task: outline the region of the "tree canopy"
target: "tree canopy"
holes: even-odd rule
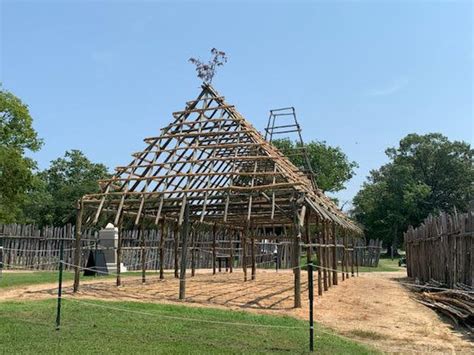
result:
[[[37,174],[37,182],[36,189],[30,194],[28,202],[25,206],[25,215],[27,219],[41,225],[62,225],[69,222],[73,223],[75,216],[75,204],[77,200],[87,193],[93,193],[99,191],[98,180],[107,177],[108,173],[105,165],[91,162],[81,151],[77,150],[66,151],[65,156],[52,161],[49,168]]]
[[[42,143],[33,127],[33,120],[26,105],[16,96],[0,87],[0,222],[5,223],[17,221],[21,213],[21,207],[27,196],[27,192],[34,187],[34,181],[33,170],[36,164],[33,160],[25,156],[25,151],[36,151],[40,149]]]
[[[325,141],[312,141],[304,145],[312,167],[318,187],[325,192],[336,192],[345,189],[345,183],[353,177],[358,164],[354,161],[350,161],[345,153],[338,147],[329,146]],[[302,148],[300,142],[294,142],[288,139],[273,140],[272,143],[298,167],[304,166],[304,159],[298,150]]]
[[[474,171],[472,165],[473,151],[468,143],[448,140],[448,138],[436,132],[424,135],[410,134],[401,140],[397,148],[388,148],[385,153],[391,161],[377,170],[371,171],[370,175],[354,199],[354,217],[364,225],[367,238],[381,238],[388,245],[400,245],[402,233],[411,225],[418,225],[427,215],[441,211],[449,211],[455,208],[462,211],[468,208],[469,200],[472,195],[472,181],[474,181]]]

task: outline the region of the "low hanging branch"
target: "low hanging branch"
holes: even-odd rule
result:
[[[206,83],[210,84],[215,74],[218,67],[223,66],[227,62],[228,58],[225,52],[217,50],[216,48],[211,48],[211,54],[212,58],[209,62],[205,63],[198,59],[192,57],[188,61],[196,66],[196,70],[198,74],[198,77]]]

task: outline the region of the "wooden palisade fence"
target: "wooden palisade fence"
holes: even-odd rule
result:
[[[407,257],[407,275],[422,282],[429,282],[433,280],[450,288],[455,288],[463,285],[474,286],[474,245],[473,210],[468,213],[442,213],[436,217],[430,216],[417,228],[410,227],[404,235]]]
[[[50,270],[57,269],[61,242],[64,243],[64,261],[69,264],[74,264],[74,225],[67,225],[60,227],[45,227],[40,229],[32,225],[13,225],[0,225],[0,247],[3,246],[3,258],[4,268],[15,267],[22,267],[43,270]],[[220,228],[194,231],[189,246],[191,257],[187,262],[192,269],[213,268],[213,262],[216,258],[232,256],[233,262],[232,267],[241,267],[243,256],[242,242],[230,233],[226,233]],[[291,267],[292,241],[282,236],[275,238],[270,235],[259,235],[254,242],[254,253],[252,253],[252,244],[248,243],[246,253],[247,266],[252,264],[252,254],[257,268],[273,268],[278,261],[278,268],[285,269]],[[165,228],[163,244],[161,244],[161,229],[144,230],[144,235],[146,255],[146,267],[150,270],[159,270],[160,248],[163,248],[163,265],[166,270],[176,268],[175,228]],[[364,239],[348,238],[344,244],[344,239],[338,237],[336,258],[339,266],[346,262],[353,262],[354,266],[362,266],[377,267],[380,256],[381,244],[378,240],[369,240],[366,245]],[[122,261],[128,270],[138,270],[142,267],[141,258],[142,247],[139,229],[123,230],[121,250],[122,250]],[[98,230],[84,230],[81,242],[82,256],[81,260],[84,267],[89,251],[102,248],[100,243]],[[334,244],[321,240],[320,244],[328,250],[328,257],[322,260],[322,265],[328,268],[333,268],[332,255]],[[321,248],[315,247],[315,256]],[[178,243],[178,258],[180,250]]]

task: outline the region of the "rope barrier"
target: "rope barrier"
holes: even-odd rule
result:
[[[3,267],[13,268],[14,269],[31,270],[35,268],[40,266],[57,264],[59,261],[58,259],[57,261],[44,263],[37,264],[29,266],[25,266],[16,264],[0,263]]]
[[[244,326],[248,327],[267,328],[290,329],[308,329],[305,327],[286,326],[280,325],[256,324],[254,323],[230,322],[213,320],[185,317],[172,316],[157,312],[153,312],[153,313],[142,311],[126,309],[121,307],[114,307],[80,300],[73,298],[66,298],[66,300],[80,303],[88,305],[102,308],[107,309],[138,314],[149,316],[172,319],[177,320],[197,322],[214,324],[225,325]]]

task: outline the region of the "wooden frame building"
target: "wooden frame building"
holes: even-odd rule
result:
[[[181,278],[180,298],[184,298],[188,236],[191,224],[212,224],[234,231],[244,244],[255,239],[253,231],[269,228],[292,228],[294,243],[295,305],[299,307],[299,253],[302,236],[306,230],[306,244],[312,246],[311,229],[314,225],[335,237],[336,229],[341,231],[340,235],[359,235],[362,231],[336,207],[331,200],[313,186],[310,179],[294,165],[275,147],[270,143],[231,105],[208,84],[203,84],[201,93],[195,100],[188,102],[184,110],[173,113],[174,120],[162,129],[158,136],[145,138],[146,148],[134,154],[130,164],[116,168],[116,173],[110,178],[100,181],[101,192],[85,195],[78,203],[76,238],[80,242],[82,226],[95,225],[104,218],[120,227],[124,218],[136,225],[144,223],[159,225],[168,221],[179,228],[181,247]],[[76,271],[75,290],[79,285],[79,267]],[[245,264],[244,269],[245,280],[247,276]]]

